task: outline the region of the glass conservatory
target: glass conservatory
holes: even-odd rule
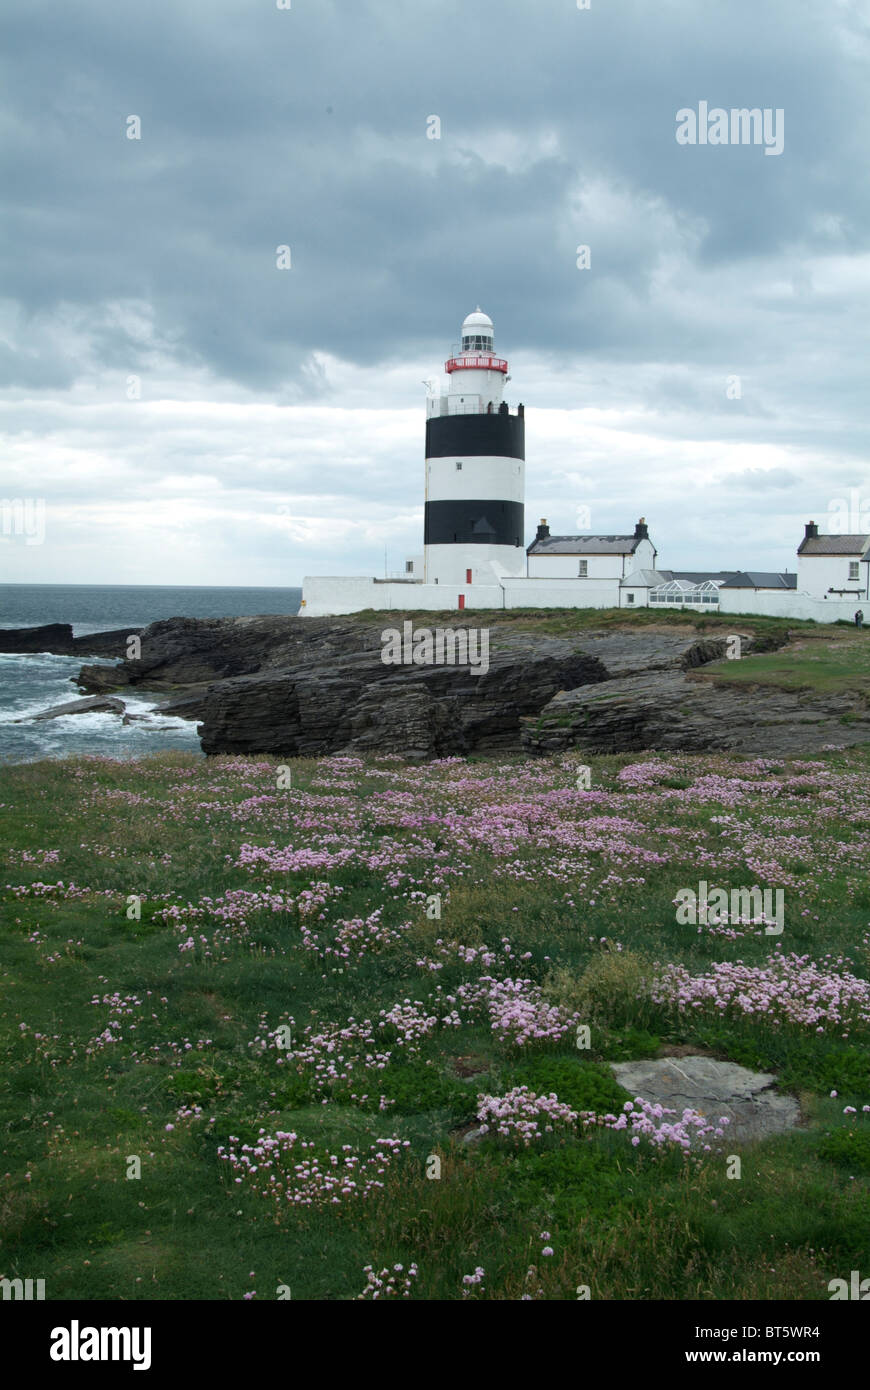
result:
[[[718,585],[715,581],[709,580],[697,583],[685,580],[674,580],[651,589],[649,596],[649,605],[654,606],[673,605],[699,607],[719,604]]]

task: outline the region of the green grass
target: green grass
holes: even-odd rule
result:
[[[509,609],[426,612],[411,609],[391,612],[390,621],[394,627],[409,619],[430,627],[486,626],[522,632],[528,631],[566,637],[591,631],[606,631],[616,629],[693,629],[701,636],[723,636],[736,631],[783,642],[791,631],[835,637],[844,631],[839,624],[819,624],[812,620],[790,619],[754,615],[699,613],[676,609],[665,611],[656,608],[564,609],[515,608]],[[383,622],[383,613],[377,610],[367,610],[349,617],[363,625]]]
[[[589,799],[574,797],[573,761],[507,757],[407,768],[395,761],[296,760],[291,793],[275,795],[275,761],[164,755],[133,763],[78,759],[4,769],[0,823],[6,856],[0,896],[0,1276],[46,1278],[47,1298],[118,1299],[270,1299],[287,1283],[294,1299],[352,1300],[365,1286],[364,1266],[420,1265],[415,1298],[462,1299],[464,1275],[483,1265],[487,1279],[471,1297],[576,1299],[579,1284],[604,1299],[827,1299],[827,1283],[866,1262],[870,1158],[870,1036],[857,1027],[846,1036],[733,1016],[677,1014],[637,994],[652,962],[681,961],[696,973],[723,959],[762,965],[779,943],[752,934],[733,941],[676,924],[673,897],[688,882],[758,882],[772,860],[789,882],[783,949],[822,959],[845,954],[861,979],[870,968],[865,844],[870,818],[870,749],[747,771],[739,758],[673,756],[656,787],[636,790],[618,778],[629,757],[597,759]],[[606,1063],[657,1054],[664,1045],[690,1047],[773,1072],[800,1100],[805,1123],[792,1133],[740,1148],[742,1178],[728,1179],[724,1153],[688,1160],[606,1131],[552,1133],[527,1150],[490,1138],[466,1144],[480,1093],[500,1095],[515,1086],[556,1095],[575,1110],[617,1111],[626,1098]],[[550,1002],[589,1021],[592,1045],[582,1052],[568,1039],[517,1046],[498,1038],[487,1020],[435,1029],[407,1056],[389,1027],[377,1035],[385,1066],[331,1086],[295,1055],[304,1032],[371,1019],[407,999],[428,1009],[483,975],[530,978]],[[389,1134],[409,1143],[369,1200],[283,1210],[233,1182],[219,1148],[289,1130],[324,1152],[362,1151]],[[166,921],[168,905],[184,911],[234,890],[295,894],[316,881],[341,891],[312,916],[256,904],[232,927],[210,916]],[[241,844],[343,845],[357,833],[368,852],[335,869],[250,870],[234,865]],[[361,955],[319,957],[305,945],[304,929],[339,951],[335,922],[371,916],[399,933]],[[585,853],[548,839],[562,804],[573,818],[612,817]],[[471,837],[468,826],[491,824],[498,801],[517,844],[499,853]],[[294,1043],[285,1056],[256,1042],[291,1017]],[[493,965],[438,954],[449,940],[492,953]],[[32,885],[62,881],[88,890],[84,896],[38,895]],[[428,920],[418,896],[443,892],[442,919]],[[559,794],[536,820],[536,781]],[[140,920],[126,916],[129,896],[143,896]],[[712,777],[728,791],[694,795]],[[119,994],[130,1014],[97,1001]],[[529,877],[505,872],[520,860]]]
[[[853,634],[848,631],[837,636],[828,636],[823,640],[814,633],[810,639],[802,633],[800,639],[782,650],[748,655],[739,660],[718,662],[693,677],[720,683],[766,686],[789,691],[808,691],[818,695],[858,695],[865,701],[870,680],[870,633]]]

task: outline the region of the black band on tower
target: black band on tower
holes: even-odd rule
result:
[[[524,507],[522,503],[507,501],[470,499],[460,500],[428,501],[425,505],[424,542],[426,546],[445,544],[478,544],[522,546],[524,535]]]
[[[437,416],[428,419],[426,427],[426,458],[474,456],[506,457],[524,460],[524,417],[495,412],[491,414],[480,413]]]

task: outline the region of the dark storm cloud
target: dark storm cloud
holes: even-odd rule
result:
[[[13,7],[4,42],[7,111],[2,177],[11,196],[3,253],[4,284],[29,315],[45,314],[65,302],[94,308],[113,300],[146,300],[180,363],[204,362],[218,375],[264,390],[295,382],[312,347],[365,364],[432,344],[440,355],[446,322],[477,300],[499,305],[499,331],[517,349],[563,349],[620,358],[714,356],[731,328],[649,306],[650,287],[664,260],[681,248],[700,268],[767,256],[785,248],[854,250],[867,247],[866,108],[861,65],[846,55],[830,9],[795,13],[794,0],[738,1],[713,10],[688,3],[598,5],[581,13],[564,0],[439,1],[294,0],[292,9],[237,3],[86,0],[71,7]],[[785,108],[785,152],[771,159],[759,148],[680,148],[674,138],[675,112],[702,99],[712,104]],[[502,164],[485,153],[488,135],[499,130],[534,145],[536,132],[552,131],[556,145]],[[118,327],[95,336],[96,360],[108,367],[139,361],[144,350]],[[593,275],[576,271],[576,243],[592,244]],[[275,247],[291,245],[293,270],[275,270]],[[142,118],[142,141],[124,138],[130,114]],[[625,195],[609,212],[599,192],[605,184]],[[429,114],[442,118],[442,139],[425,139]]]
[[[422,377],[435,375],[466,312],[478,302],[496,318],[496,344],[511,358],[511,398],[528,404],[528,508],[571,530],[577,503],[590,504],[603,529],[622,531],[644,510],[669,564],[772,568],[791,559],[805,519],[848,486],[866,486],[870,199],[866,169],[870,29],[858,0],[732,0],[716,7],[689,0],[596,0],[583,12],[570,0],[297,0],[285,11],[269,0],[94,0],[51,7],[7,0],[0,60],[0,164],[5,206],[0,241],[0,387],[11,488],[41,487],[53,509],[52,545],[19,551],[29,566],[68,576],[94,537],[93,579],[149,580],[161,544],[161,575],[182,582],[297,582],[305,572],[365,572],[420,548]],[[678,145],[675,113],[699,105],[783,109],[785,149]],[[291,245],[292,270],[276,270],[276,246]],[[441,140],[426,139],[427,117],[441,118]],[[142,119],[142,140],[125,138],[131,115]],[[577,269],[577,246],[590,246],[591,270]],[[126,396],[135,375],[142,400]]]

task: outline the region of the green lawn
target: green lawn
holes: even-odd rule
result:
[[[847,630],[835,636],[829,636],[827,628],[825,637],[801,634],[785,649],[744,656],[739,660],[725,660],[705,669],[701,677],[715,682],[770,686],[791,691],[806,690],[820,695],[853,694],[866,698],[870,685],[870,631],[854,632]]]

